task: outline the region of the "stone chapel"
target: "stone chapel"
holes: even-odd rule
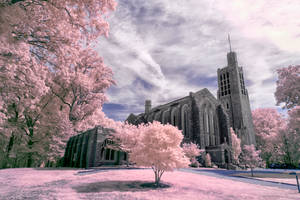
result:
[[[189,95],[165,104],[157,106],[152,108],[151,100],[145,100],[145,112],[138,115],[131,114],[127,119],[129,123],[137,125],[141,123],[151,122],[155,120],[164,124],[168,123],[178,127],[182,132],[184,136],[183,142],[193,142],[199,145],[201,149],[205,149],[211,156],[213,162],[221,167],[231,162],[231,141],[230,128],[231,126],[241,140],[242,144],[256,144],[255,139],[253,123],[248,94],[248,92],[245,86],[243,68],[238,65],[237,56],[235,52],[231,51],[227,55],[227,66],[222,68],[218,69],[217,73],[218,77],[218,87],[217,98],[207,89],[205,88],[196,92],[190,92]]]

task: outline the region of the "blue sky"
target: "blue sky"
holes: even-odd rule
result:
[[[207,87],[216,97],[217,87],[217,69],[226,66],[226,54],[229,50],[227,36],[230,32],[233,50],[237,52],[239,65],[243,67],[252,110],[263,107],[275,107],[274,93],[277,79],[276,69],[300,63],[300,0],[287,0],[283,1],[273,0],[233,0],[229,1],[219,0],[153,0],[149,1],[139,0],[118,0],[117,10],[109,16],[108,20],[110,24],[110,34],[108,38],[101,38],[96,48],[106,64],[112,68],[117,85],[110,88],[107,92],[109,100],[103,107],[104,112],[110,117],[116,120],[125,120],[130,113],[137,114],[143,112],[145,99],[151,99],[153,107],[188,95],[190,91],[194,92]]]

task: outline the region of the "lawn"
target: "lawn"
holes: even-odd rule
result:
[[[164,187],[156,189],[151,184],[154,179],[154,173],[149,169],[117,170],[103,170],[96,173],[77,173],[84,171],[71,169],[61,170],[48,170],[30,169],[23,168],[19,169],[8,169],[0,170],[0,200],[11,199],[68,199],[72,200],[81,199],[99,199],[103,200],[108,199],[118,200],[127,199],[133,200],[138,199],[175,199],[201,199],[205,200],[216,199],[220,199],[224,200],[231,199],[249,199],[253,200],[260,199],[286,199],[293,200],[300,199],[300,194],[295,190],[284,189],[251,184],[197,174],[188,173],[179,171],[167,172],[162,176],[162,180]]]

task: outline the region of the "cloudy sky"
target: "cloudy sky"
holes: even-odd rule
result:
[[[300,64],[300,0],[294,0],[232,0],[228,1],[217,0],[117,0],[118,4],[117,10],[109,16],[110,30],[109,38],[101,38],[97,49],[107,65],[112,68],[117,85],[110,88],[107,93],[109,101],[104,107],[104,112],[110,117],[116,120],[125,120],[130,113],[140,113],[144,111],[144,99],[151,99],[153,107],[188,95],[190,91],[194,92],[207,87],[216,97],[217,87],[217,69],[226,66],[226,54],[229,50],[227,38],[229,32],[231,36],[232,47],[237,53],[239,65],[243,67],[246,84],[252,109],[263,107],[275,107],[274,93],[277,79],[276,69],[290,65]]]

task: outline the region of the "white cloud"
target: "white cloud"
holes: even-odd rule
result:
[[[275,106],[274,92],[276,87],[275,82],[277,78],[276,69],[286,66],[300,63],[300,11],[300,2],[296,0],[285,1],[237,0],[230,1],[214,0],[193,0],[189,1],[173,0],[130,1],[120,0],[118,8],[109,20],[111,29],[109,38],[100,40],[99,52],[104,58],[105,63],[112,67],[118,86],[108,92],[111,102],[120,104],[133,105],[139,110],[143,110],[143,100],[151,98],[155,105],[188,95],[189,91],[196,91],[206,87],[216,96],[216,84],[211,82],[217,73],[217,69],[226,66],[226,54],[228,50],[227,33],[231,34],[233,49],[238,53],[238,61],[243,67],[248,84],[248,89],[252,108]],[[203,80],[208,80],[207,84]]]

